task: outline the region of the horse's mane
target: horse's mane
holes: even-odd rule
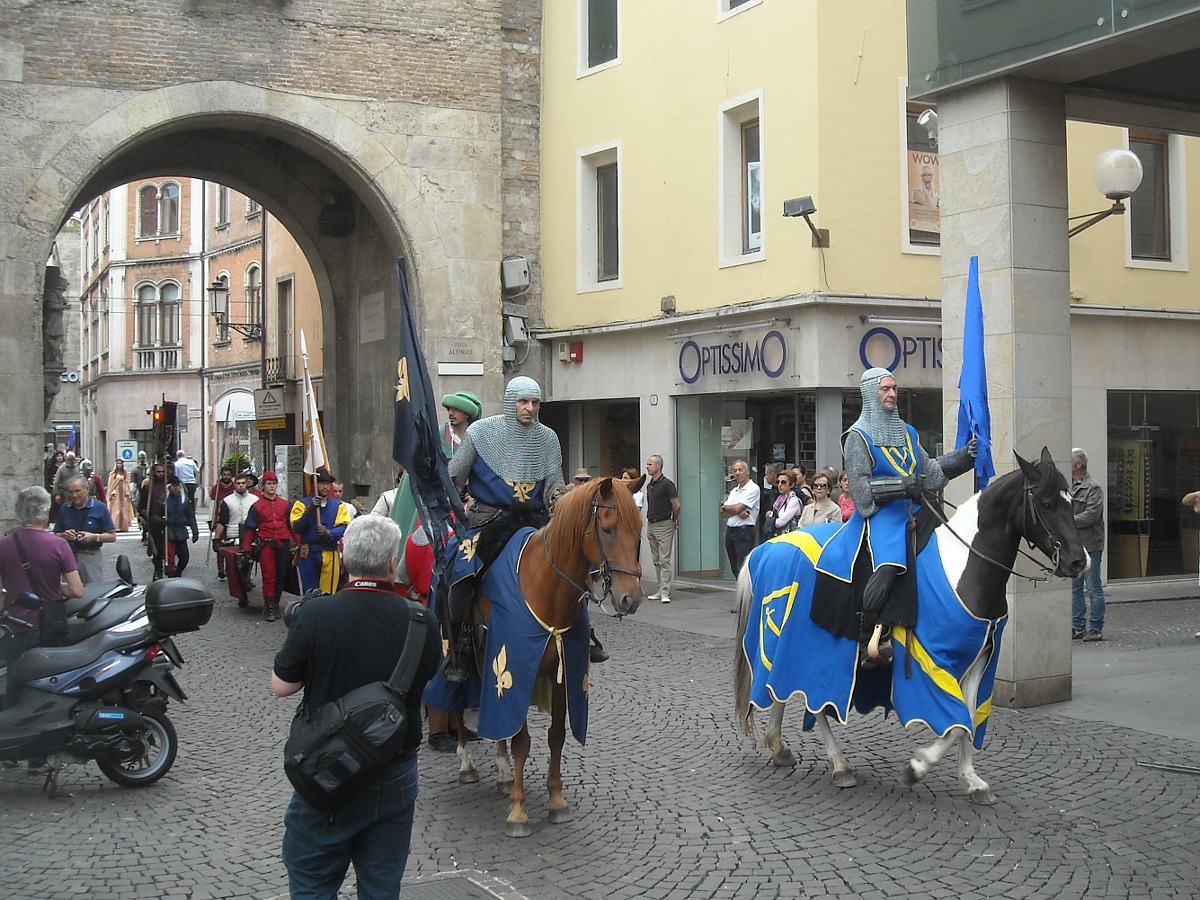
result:
[[[1019,488],[1025,484],[1025,474],[1020,465],[1015,469],[996,478],[984,489],[975,495],[978,502],[983,502],[985,498],[994,502],[1002,502],[997,496],[1004,496],[1010,503],[1023,501],[1023,491]],[[1042,459],[1027,462],[1042,475],[1037,489],[1039,495],[1047,491],[1058,493],[1067,491],[1069,486],[1061,471],[1050,461]]]
[[[612,498],[618,517],[618,528],[636,533],[641,529],[641,516],[630,492],[620,483],[614,479],[596,479],[575,487],[560,498],[555,505],[551,521],[544,532],[548,550],[552,558],[561,559],[578,550],[590,521],[592,504],[605,482],[612,482]]]

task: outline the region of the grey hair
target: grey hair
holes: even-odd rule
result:
[[[51,499],[49,494],[43,487],[35,485],[24,489],[18,493],[15,508],[15,513],[20,525],[39,525],[43,526],[48,522]]]
[[[392,559],[396,557],[401,537],[400,527],[389,518],[378,516],[358,516],[347,526],[342,539],[342,552],[344,564],[351,575],[370,577],[387,577]]]
[[[78,483],[80,487],[87,487],[87,480],[81,476],[77,475],[68,478],[64,483],[64,488],[70,490],[72,485]]]
[[[662,467],[664,463],[662,456],[657,454],[651,454],[649,458],[656,460],[656,464]]]
[[[1072,461],[1079,464],[1082,468],[1086,469],[1088,465],[1088,457],[1086,452],[1080,448],[1073,448],[1071,452]]]

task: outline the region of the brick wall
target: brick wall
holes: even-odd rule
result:
[[[382,3],[377,0],[289,0],[285,3],[260,0],[105,0],[87,3],[47,0],[0,11],[0,34],[25,47],[24,80],[29,83],[137,89],[201,80],[229,80],[293,92],[382,98],[491,111],[499,109],[502,59],[499,51],[504,15],[526,18],[521,5],[500,0],[424,0],[420,3]]]

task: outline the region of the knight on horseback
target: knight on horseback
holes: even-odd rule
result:
[[[865,371],[859,384],[863,403],[860,417],[842,437],[844,464],[855,511],[822,551],[815,567],[823,580],[817,586],[810,618],[831,633],[869,641],[863,650],[865,667],[891,662],[891,648],[886,644],[884,629],[891,624],[911,625],[915,612],[915,595],[908,608],[890,608],[896,577],[908,571],[910,560],[915,558],[915,516],[921,506],[923,494],[938,491],[952,479],[972,469],[977,445],[973,436],[965,447],[932,459],[919,442],[917,431],[898,416],[896,379],[889,370],[877,367]],[[871,567],[865,583],[856,583],[856,564],[864,548],[868,555],[861,561]],[[847,600],[851,593],[859,602]]]
[[[438,609],[439,618],[447,624],[449,646],[442,673],[448,683],[465,683],[471,675],[472,634],[466,625],[476,598],[481,568],[489,562],[487,551],[479,553],[481,532],[494,527],[517,511],[522,517],[522,524],[544,525],[556,499],[568,489],[562,478],[561,446],[557,434],[537,420],[543,392],[532,378],[519,376],[509,381],[504,394],[503,413],[472,422],[450,462],[450,474],[458,491],[469,497],[466,508],[470,536],[460,542],[452,539],[446,550],[456,554],[453,572],[448,584],[441,585],[438,594],[446,609]]]

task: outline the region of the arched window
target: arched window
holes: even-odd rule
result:
[[[246,322],[250,324],[259,324],[261,320],[262,298],[261,271],[258,265],[253,264],[247,268],[245,280],[246,304]]]
[[[181,317],[180,288],[178,284],[168,283],[161,286],[159,293],[160,305],[160,345],[165,346],[177,346],[181,344]]]
[[[156,185],[151,184],[141,187],[138,193],[139,227],[139,237],[157,237],[159,220],[158,209],[158,189]]]
[[[173,182],[162,185],[160,196],[159,234],[168,235],[178,234],[180,230],[180,213],[179,209],[180,191],[179,186]]]
[[[158,307],[158,291],[154,285],[142,285],[137,290],[137,331],[136,336],[137,344],[142,347],[151,347],[156,345],[158,337],[157,325]]]

